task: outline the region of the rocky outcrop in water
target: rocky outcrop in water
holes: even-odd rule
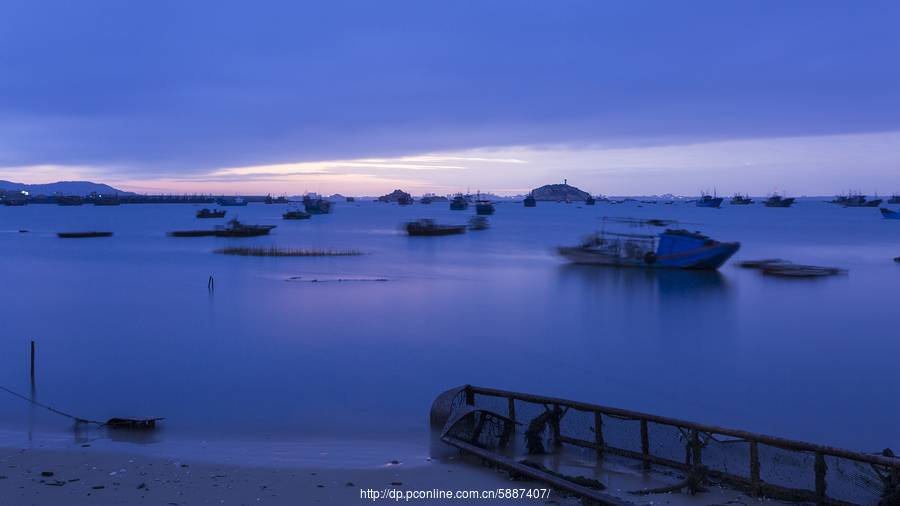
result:
[[[553,184],[544,186],[532,190],[532,196],[539,201],[554,201],[561,200],[584,201],[590,196],[589,193],[583,191],[575,187],[565,184]]]
[[[393,202],[397,202],[400,198],[412,199],[411,195],[398,189],[391,193],[380,197],[378,197],[377,201],[386,203]]]

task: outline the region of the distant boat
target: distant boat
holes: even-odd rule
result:
[[[318,199],[314,200],[306,196],[303,200],[304,207],[306,212],[312,214],[328,214],[330,211],[331,203],[322,199]]]
[[[81,232],[57,233],[58,237],[63,238],[78,238],[101,237],[109,237],[113,235],[113,232],[100,232],[92,231],[90,232]]]
[[[885,203],[890,204],[900,204],[900,195],[896,194],[891,195],[893,196]]]
[[[227,225],[218,225],[212,230],[201,230],[179,231],[169,232],[167,235],[175,237],[201,237],[205,236],[228,237],[249,237],[266,235],[277,226],[273,225],[246,225],[240,222],[236,218],[229,221]]]
[[[84,201],[83,197],[75,196],[56,196],[56,203],[60,206],[79,206],[83,205]]]
[[[412,205],[414,201],[411,197],[405,195],[401,196],[400,196],[397,200],[398,205],[403,206],[407,206]]]
[[[289,203],[289,200],[285,197],[287,196],[282,196],[275,198],[273,198],[271,194],[269,194],[264,201],[265,204],[284,204]]]
[[[464,225],[442,225],[436,224],[432,219],[423,219],[416,221],[407,223],[405,227],[409,236],[435,236],[452,235],[465,233],[467,227]]]
[[[767,207],[790,207],[794,202],[796,198],[782,198],[782,196],[775,194],[767,199],[763,204]]]
[[[524,199],[524,207],[536,207],[536,199],[531,195],[530,195]]]
[[[890,210],[886,208],[880,208],[879,210],[883,217],[887,219],[900,219],[900,213]]]
[[[223,210],[224,211],[219,211],[215,209],[211,211],[207,208],[197,211],[196,216],[198,218],[223,218],[227,211]]]
[[[355,198],[353,197],[346,197],[346,202],[355,202]]]
[[[730,204],[735,205],[748,205],[753,203],[753,199],[749,199],[749,196],[745,198],[738,193],[737,192],[731,200],[730,199]]]
[[[716,196],[711,196],[707,194],[701,192],[701,198],[695,202],[697,207],[718,208],[721,204],[725,198],[719,198]]]
[[[283,214],[283,219],[307,219],[311,218],[312,214],[300,210],[295,208],[296,209],[290,210]]]
[[[27,205],[27,201],[23,199],[11,199],[7,200],[4,200],[3,203],[6,206],[23,206]]]
[[[421,204],[430,204],[432,203],[432,199],[431,198],[426,196],[427,197],[422,197],[419,202]]]
[[[585,200],[584,204],[587,205],[595,205],[596,201],[593,197],[589,195]]]
[[[105,195],[93,199],[93,206],[117,206],[121,204],[120,199],[116,196],[109,195]]]
[[[586,242],[579,246],[556,248],[559,254],[572,262],[582,264],[657,268],[702,269],[713,270],[718,268],[739,249],[740,243],[721,243],[695,232],[669,227],[678,225],[676,221],[666,220],[605,217],[601,231],[592,235]],[[656,234],[649,233],[641,234],[634,232],[634,228],[649,227],[666,227],[664,232]]]
[[[228,199],[222,198],[217,198],[218,205],[225,206],[245,206],[249,203],[238,197]]]
[[[877,199],[868,201],[865,196],[860,194],[856,194],[849,197],[842,205],[844,208],[851,207],[879,207],[883,201],[882,199]]]
[[[478,196],[478,200],[476,202],[476,213],[479,215],[493,215],[495,211],[495,206],[488,200],[481,200],[479,192]]]
[[[468,202],[461,193],[458,193],[451,202],[450,205],[450,210],[464,210],[468,209]]]

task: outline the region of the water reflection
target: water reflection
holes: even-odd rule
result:
[[[140,429],[106,427],[106,436],[112,441],[116,442],[129,443],[140,445],[145,445],[158,443],[162,440],[160,431],[163,430],[159,427],[151,429],[144,428]]]
[[[664,298],[680,298],[686,296],[702,298],[727,296],[729,289],[726,279],[719,271],[681,270],[625,268],[576,264],[563,264],[558,267],[561,282],[568,288],[575,288],[567,285],[578,285],[579,289],[585,289],[601,291],[615,290],[619,293],[648,295],[656,292]]]

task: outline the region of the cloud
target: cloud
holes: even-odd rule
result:
[[[890,2],[855,4],[808,2],[565,2],[455,2],[451,5],[401,0],[387,4],[370,2],[181,2],[123,3],[95,2],[61,3],[36,0],[4,6],[0,22],[0,166],[94,166],[124,178],[202,176],[225,167],[264,167],[332,160],[393,160],[437,153],[459,153],[478,148],[559,144],[616,147],[702,143],[739,139],[836,135],[900,130],[900,68],[895,64],[900,42],[892,23],[900,13],[900,5]],[[436,173],[444,169],[423,161],[419,170]],[[446,158],[447,168],[464,164]]]
[[[900,169],[895,165],[900,146],[900,131],[883,133],[738,140],[701,143],[621,147],[559,144],[480,149],[392,158],[327,161],[214,169],[202,174],[161,175],[150,178],[118,178],[120,188],[164,188],[163,193],[187,193],[300,194],[308,190],[353,195],[380,195],[398,188],[417,194],[429,192],[448,194],[469,189],[504,194],[520,194],[545,184],[567,182],[590,192],[617,195],[643,195],[671,193],[696,196],[702,190],[728,194],[736,192],[765,195],[776,189],[795,195],[829,195],[852,189],[867,193],[900,191]],[[44,182],[49,173],[66,174],[68,179],[89,179],[106,174],[104,170],[87,167],[44,166],[0,169],[0,177],[19,182]]]

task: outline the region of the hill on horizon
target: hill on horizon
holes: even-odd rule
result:
[[[135,195],[135,193],[122,191],[105,184],[96,183],[85,181],[61,181],[53,183],[39,184],[32,184],[16,183],[4,180],[0,180],[0,189],[8,191],[26,191],[31,195],[37,195],[41,194],[48,195],[58,194],[63,195],[73,195],[84,196],[89,195],[92,191],[102,195],[106,194]]]

